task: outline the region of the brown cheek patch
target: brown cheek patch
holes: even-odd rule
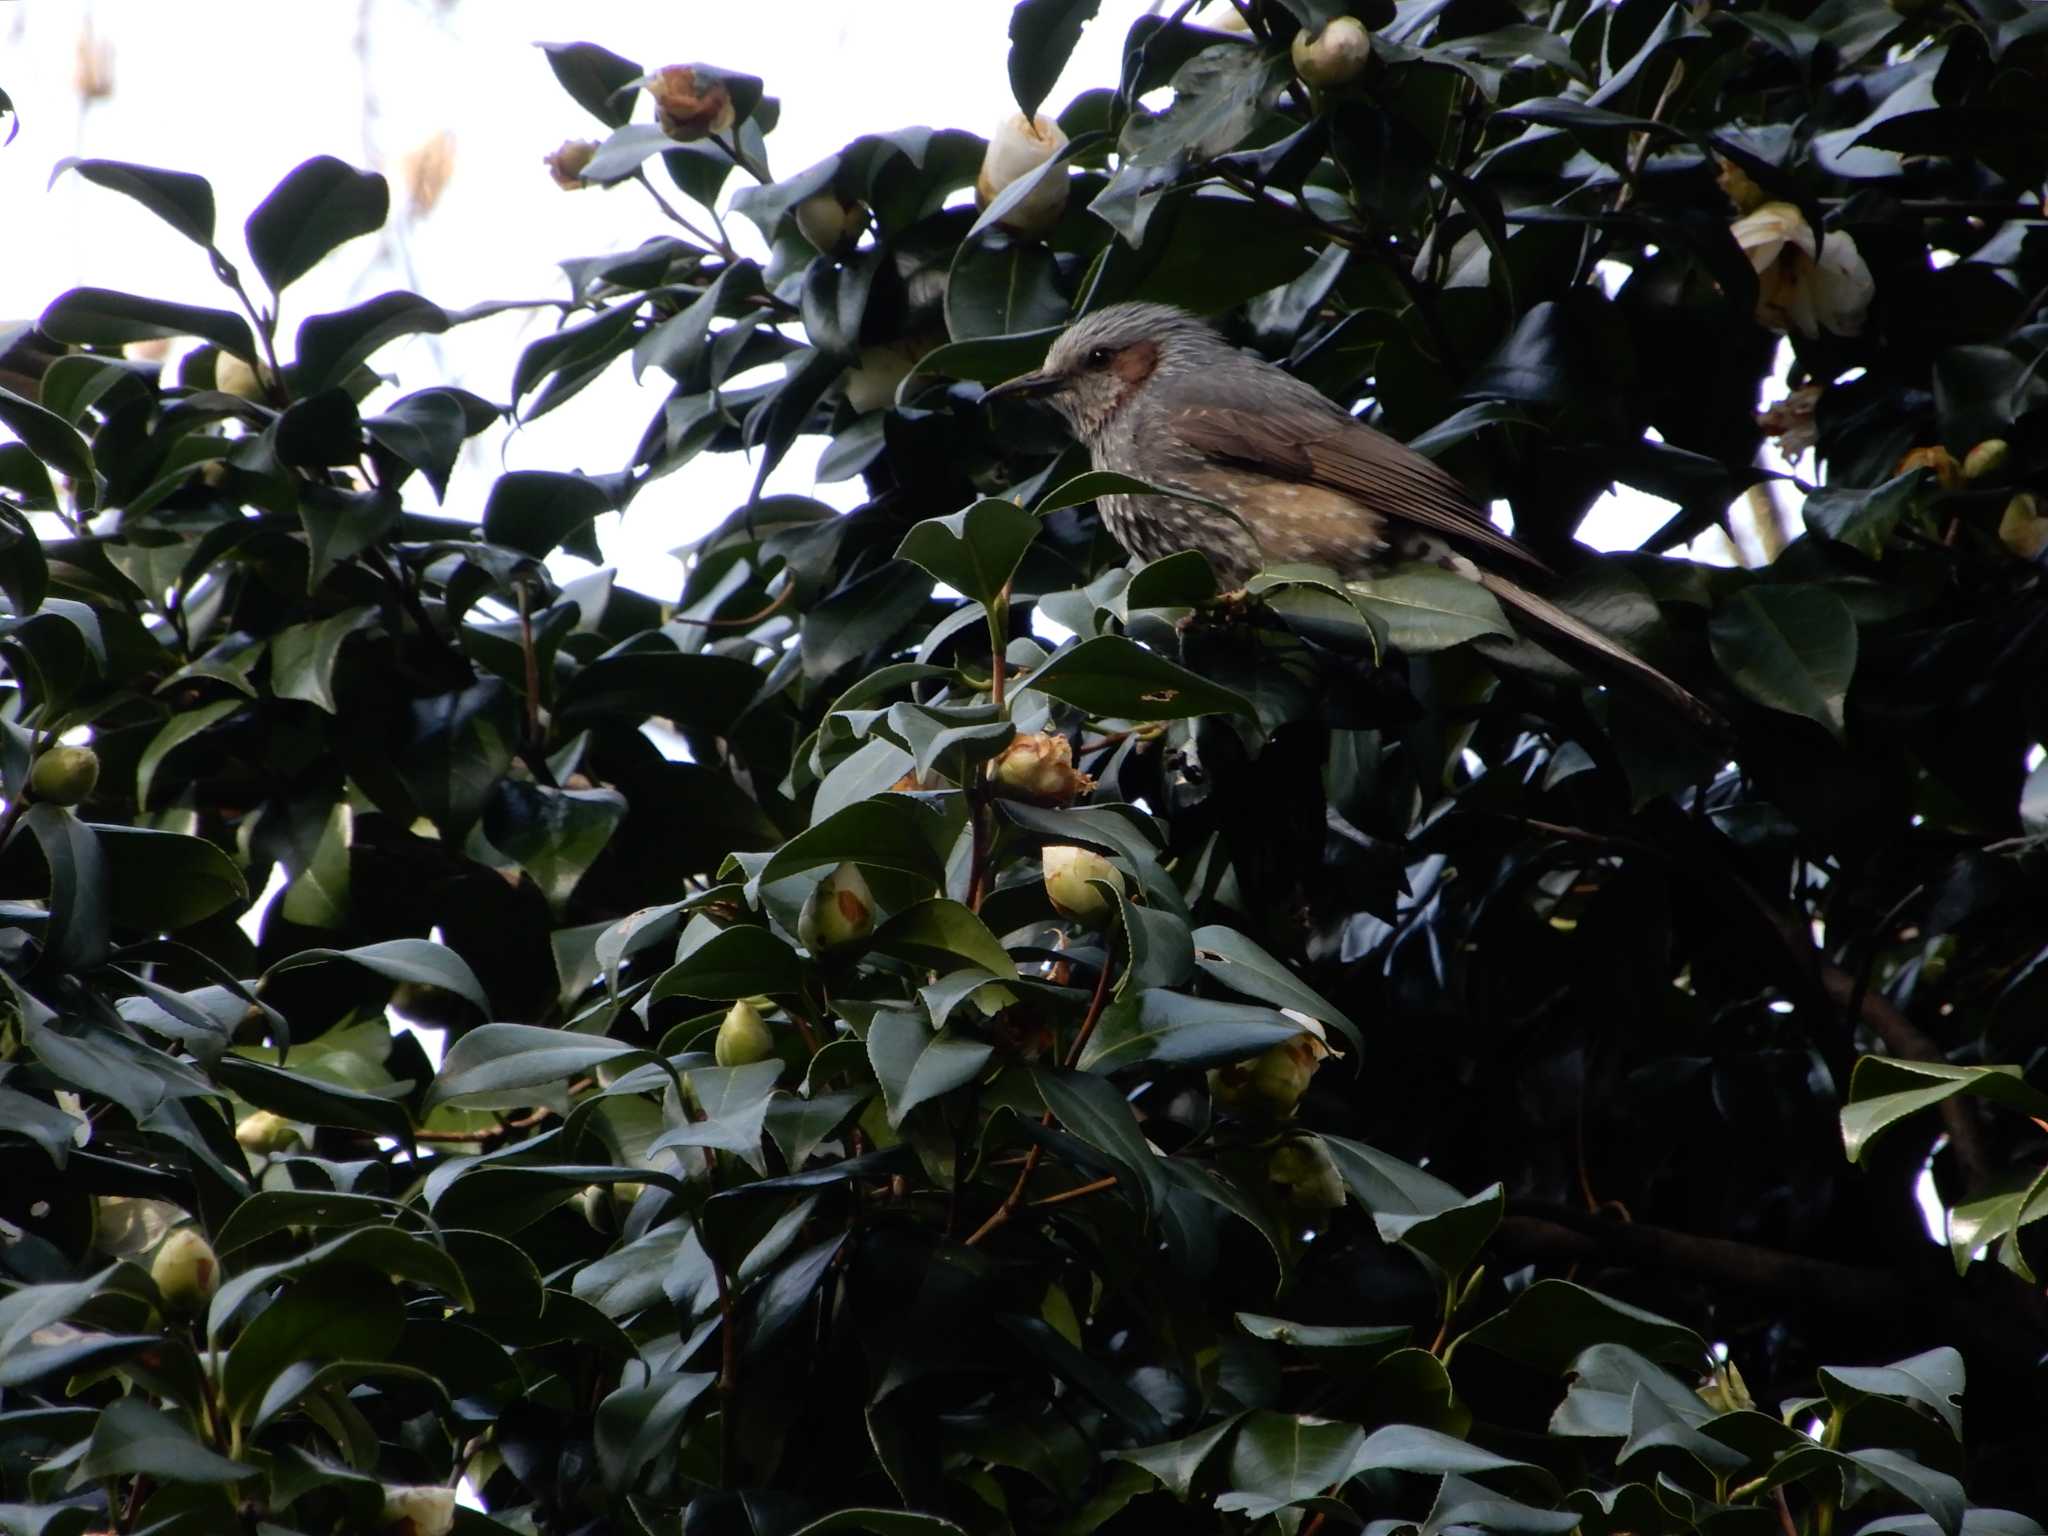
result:
[[[1111,362],[1111,370],[1127,385],[1135,385],[1147,379],[1156,370],[1160,350],[1155,342],[1141,341],[1121,349]]]

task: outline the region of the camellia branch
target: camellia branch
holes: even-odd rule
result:
[[[1874,1316],[1894,1317],[1909,1305],[1914,1290],[1899,1276],[1886,1270],[1845,1265],[1717,1237],[1702,1236],[1641,1223],[1581,1213],[1569,1208],[1516,1204],[1502,1222],[1494,1241],[1515,1258],[1567,1263],[1626,1262],[1673,1270],[1758,1293],[1794,1298]]]
[[[975,1246],[1008,1221],[1024,1201],[1026,1189],[1043,1156],[1043,1144],[1034,1144],[1028,1151],[1013,1186],[1001,1204],[965,1241],[967,1246]],[[1111,955],[1105,953],[1086,1015],[1063,1064],[1070,1067],[1076,1062],[1107,1001],[1112,970]],[[1051,1127],[1054,1116],[1048,1110],[1041,1120],[1041,1126]],[[1071,1198],[1078,1192],[1068,1191],[1064,1197]]]

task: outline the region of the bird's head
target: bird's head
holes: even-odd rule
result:
[[[1186,311],[1168,305],[1133,302],[1110,306],[1080,319],[1053,343],[1041,368],[1001,383],[985,392],[984,401],[1011,398],[1038,398],[1056,409],[1084,441],[1102,432],[1162,369],[1199,365],[1230,349],[1208,325]]]

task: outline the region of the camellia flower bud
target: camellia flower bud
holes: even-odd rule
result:
[[[718,1028],[714,1050],[715,1062],[721,1067],[739,1067],[764,1060],[774,1054],[774,1035],[754,1006],[744,999],[734,1002]]]
[[[1269,1181],[1281,1187],[1288,1202],[1298,1207],[1313,1209],[1335,1209],[1345,1204],[1345,1186],[1332,1154],[1318,1137],[1299,1137],[1287,1140],[1274,1148],[1269,1157],[1266,1171]]]
[[[1874,281],[1852,238],[1841,231],[1828,235],[1823,246],[1799,209],[1788,202],[1766,202],[1735,222],[1730,230],[1757,273],[1759,286],[1756,314],[1759,323],[1778,333],[1793,331],[1812,339],[1823,330],[1846,337],[1860,334],[1874,293]]]
[[[245,1117],[237,1124],[235,1135],[238,1144],[251,1153],[270,1154],[286,1150],[298,1144],[301,1138],[297,1128],[283,1116],[267,1110],[258,1110]]]
[[[802,200],[794,209],[794,218],[799,231],[808,242],[822,253],[831,254],[850,248],[866,224],[868,208],[859,201],[843,202],[834,194],[828,192]]]
[[[1963,461],[1961,472],[1965,481],[1973,481],[1995,475],[2004,467],[2009,457],[2009,446],[2005,439],[1990,439],[1978,443],[1969,450]]]
[[[1212,1097],[1218,1105],[1247,1118],[1285,1119],[1293,1114],[1328,1048],[1313,1035],[1305,1031],[1250,1060],[1211,1070],[1208,1077]]]
[[[1926,469],[1933,472],[1941,490],[1955,489],[1962,477],[1962,468],[1945,447],[1933,446],[1916,448],[1903,455],[1893,467],[1893,475],[1903,474],[1917,469]]]
[[[559,187],[565,190],[579,190],[591,185],[581,174],[594,157],[599,146],[593,140],[567,140],[543,159],[553,179]]]
[[[645,86],[655,103],[657,122],[667,136],[680,142],[695,142],[713,133],[726,132],[734,126],[735,114],[729,91],[723,83],[689,65],[671,65],[657,72]]]
[[[1698,1396],[1718,1414],[1752,1410],[1756,1405],[1739,1370],[1731,1359],[1719,1363],[1710,1377],[1696,1388]]]
[[[798,934],[800,941],[815,956],[860,943],[874,931],[875,901],[857,865],[842,862],[821,881],[807,899],[799,917]]]
[[[214,385],[217,390],[249,401],[261,401],[266,395],[261,375],[250,362],[231,352],[221,351],[216,355],[214,367]]]
[[[1324,88],[1346,84],[1362,74],[1371,56],[1371,37],[1364,24],[1354,17],[1342,16],[1334,19],[1313,35],[1305,28],[1295,34],[1291,49],[1293,63],[1299,77],[1310,86]]]
[[[1041,114],[1028,121],[1020,112],[1003,119],[990,139],[976,183],[977,205],[985,209],[1010,185],[1052,159],[1067,144],[1067,136],[1053,120]],[[1057,223],[1066,206],[1069,193],[1068,177],[1061,173],[1050,173],[1000,219],[1002,227],[1027,238],[1041,237]]]
[[[100,764],[97,756],[91,747],[59,745],[43,752],[36,760],[30,774],[29,788],[32,798],[60,806],[73,806],[87,799],[96,787]]]
[[[448,1536],[454,1525],[455,1489],[440,1485],[387,1486],[381,1520],[386,1528],[386,1536]]]
[[[2023,559],[2034,560],[2048,549],[2048,517],[2042,516],[2039,499],[2031,493],[2021,493],[2011,498],[2003,512],[1998,530],[1998,539],[2009,551]]]
[[[993,776],[997,784],[1014,797],[1051,805],[1066,806],[1095,787],[1092,777],[1073,768],[1071,743],[1064,734],[1049,731],[1017,736],[994,761]]]
[[[1086,848],[1064,845],[1047,845],[1042,852],[1043,881],[1053,906],[1062,915],[1093,927],[1106,923],[1113,905],[1112,900],[1089,882],[1104,881],[1120,894],[1127,890],[1123,874],[1103,856]]]
[[[918,362],[930,348],[917,338],[905,337],[894,342],[863,348],[856,363],[843,375],[846,399],[855,411],[863,414],[893,405],[900,385],[915,369]]]
[[[205,1237],[195,1229],[187,1227],[172,1232],[158,1250],[151,1267],[151,1276],[167,1308],[178,1313],[196,1313],[209,1302],[219,1287],[220,1268],[217,1256]]]

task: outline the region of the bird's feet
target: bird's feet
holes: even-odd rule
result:
[[[1176,628],[1183,632],[1198,622],[1226,625],[1245,622],[1257,601],[1247,588],[1241,587],[1217,595],[1205,601],[1177,622]]]

